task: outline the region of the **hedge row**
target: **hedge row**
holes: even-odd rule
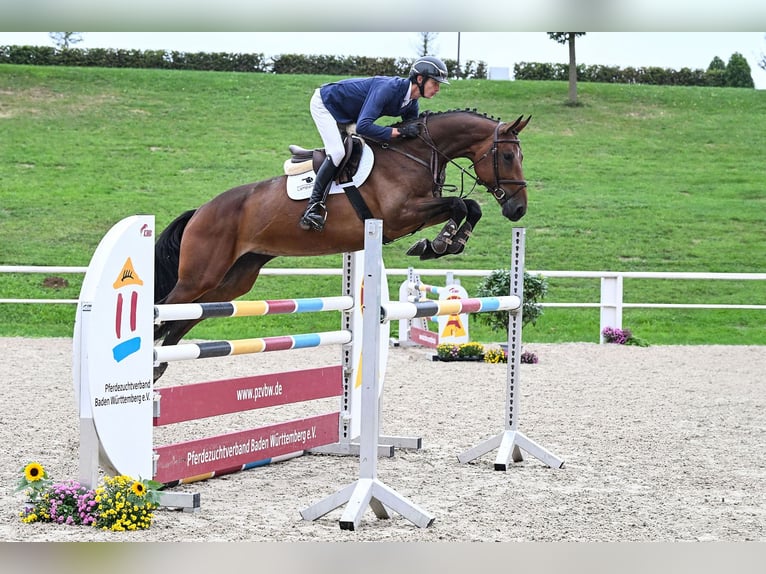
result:
[[[707,70],[683,68],[678,70],[655,67],[623,68],[613,66],[577,65],[577,82],[627,83],[661,85],[729,87],[755,87],[748,71],[744,74],[734,74],[729,70],[712,68]],[[545,80],[568,81],[569,75],[569,64],[530,63],[522,62],[514,65],[514,77],[518,80]]]
[[[261,54],[186,52],[159,50],[88,49],[29,46],[0,46],[0,63],[34,65],[93,66],[113,68],[149,68],[287,74],[314,74],[338,76],[371,76],[376,75],[407,76],[414,59],[284,54],[268,58]],[[734,54],[728,66],[716,58],[708,70],[683,68],[679,71],[657,67],[625,68],[597,65],[577,65],[577,78],[580,82],[627,83],[666,85],[754,87],[747,62],[738,54]],[[514,65],[514,77],[518,80],[544,80],[569,81],[569,64],[534,63],[522,62]],[[450,78],[487,79],[487,68],[485,62],[466,61],[461,68],[456,60],[444,59]]]
[[[104,49],[100,48],[86,49],[71,48],[59,49],[53,47],[25,46],[0,46],[0,63],[55,66],[71,66],[121,68],[147,68],[252,72],[269,72],[269,66],[263,54],[206,53],[202,52],[195,53],[159,50],[144,50]]]
[[[269,59],[261,53],[252,54],[212,53],[195,53],[159,50],[87,49],[72,48],[60,49],[52,47],[24,46],[0,46],[0,63],[34,65],[94,66],[113,68],[147,68],[291,74],[314,74],[348,76],[396,75],[407,76],[414,59],[324,56],[289,54],[279,55]],[[467,61],[460,69],[456,61],[444,59],[451,78],[487,78],[487,68],[484,62]]]

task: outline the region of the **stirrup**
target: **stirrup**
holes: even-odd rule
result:
[[[327,215],[327,210],[325,204],[321,202],[317,202],[309,205],[300,220],[298,225],[304,230],[309,230],[322,231],[324,227]]]

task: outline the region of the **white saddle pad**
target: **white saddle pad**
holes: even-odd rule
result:
[[[314,171],[311,166],[311,162],[306,162],[308,169],[303,173],[287,176],[287,180],[286,187],[288,196],[294,200],[304,200],[310,197],[316,176]],[[359,166],[351,181],[343,185],[347,186],[352,184],[357,187],[361,186],[368,177],[372,170],[374,163],[374,154],[372,150],[369,146],[364,146]],[[344,187],[333,181],[329,194],[344,193]]]

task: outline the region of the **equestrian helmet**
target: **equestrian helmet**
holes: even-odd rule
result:
[[[412,81],[419,75],[423,76],[424,80],[428,78],[432,78],[440,83],[449,85],[448,76],[448,70],[443,61],[436,57],[430,56],[424,56],[417,59],[413,64],[411,68],[409,77]]]

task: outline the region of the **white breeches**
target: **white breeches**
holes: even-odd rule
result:
[[[326,154],[331,157],[333,164],[337,167],[342,160],[345,154],[345,150],[340,132],[338,128],[337,122],[324,105],[321,98],[319,88],[317,88],[314,93],[310,101],[310,113],[315,123],[325,148]]]

